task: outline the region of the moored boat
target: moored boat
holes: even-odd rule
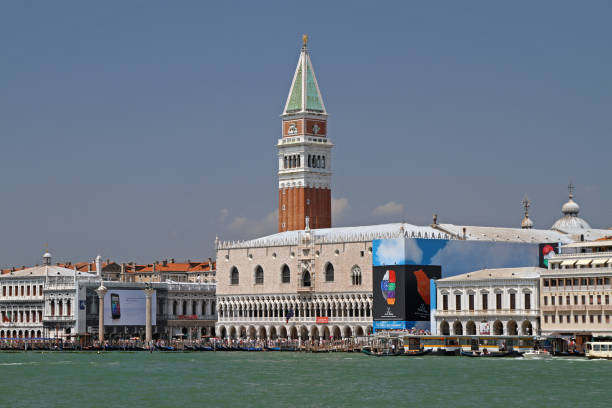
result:
[[[586,343],[586,357],[590,359],[612,359],[612,342],[608,341],[594,341]]]

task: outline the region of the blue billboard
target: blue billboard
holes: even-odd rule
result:
[[[484,269],[537,266],[541,264],[541,245],[537,243],[523,243],[410,238],[373,240],[373,269],[384,271],[397,269],[398,266],[416,266],[424,271],[428,267],[438,267],[440,272],[435,276],[428,274],[421,283],[417,280],[415,291],[409,288],[404,291],[396,293],[398,305],[406,305],[405,319],[392,320],[380,318],[374,313],[374,330],[405,329],[413,328],[427,330],[430,326],[430,320],[422,310],[426,302],[432,311],[436,306],[436,295],[434,279],[440,277],[445,278]],[[373,273],[374,307],[379,303],[382,305],[388,294],[381,291],[377,273]],[[388,313],[389,305],[385,310],[381,309],[381,317]],[[423,289],[429,285],[429,293],[425,294]],[[418,299],[411,299],[419,293]],[[417,309],[410,305],[419,305]],[[384,299],[377,303],[377,298]],[[398,297],[404,295],[404,300]],[[426,277],[429,281],[425,282]]]

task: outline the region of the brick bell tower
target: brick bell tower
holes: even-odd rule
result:
[[[277,143],[279,160],[279,219],[278,224],[280,232],[305,229],[306,225],[305,217],[309,217],[309,228],[331,228],[331,150],[333,145],[327,137],[327,114],[312,65],[307,46],[308,37],[304,35],[300,55],[284,110],[282,114],[282,136]]]

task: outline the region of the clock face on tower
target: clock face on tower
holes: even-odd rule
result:
[[[297,135],[298,132],[297,127],[295,123],[291,123],[288,129],[288,135]]]
[[[314,134],[317,135],[320,129],[318,125],[316,124],[315,123],[312,129]]]

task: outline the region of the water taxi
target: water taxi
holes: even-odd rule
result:
[[[612,359],[612,342],[609,341],[605,342],[596,341],[586,342],[586,356],[590,359]]]

